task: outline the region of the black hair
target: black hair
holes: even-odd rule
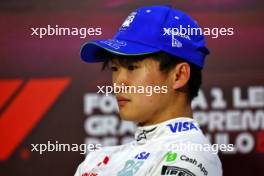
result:
[[[164,73],[168,73],[178,64],[183,62],[187,62],[189,64],[190,68],[190,77],[187,84],[188,85],[189,95],[189,99],[190,101],[198,95],[198,92],[202,83],[202,69],[195,65],[185,60],[173,55],[160,51],[160,52],[143,55],[137,56],[119,56],[108,53],[105,53],[104,57],[107,58],[103,63],[102,70],[103,70],[109,66],[109,62],[116,56],[117,56],[119,64],[122,66],[127,67],[132,64],[141,61],[146,58],[152,58],[158,61],[159,61],[160,65],[159,67],[160,71]]]

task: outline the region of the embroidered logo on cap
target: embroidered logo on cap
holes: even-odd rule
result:
[[[120,30],[124,30],[128,28],[135,18],[135,17],[137,13],[138,12],[132,12],[125,20],[122,25],[121,24]]]
[[[121,49],[119,48],[125,46],[128,44],[124,41],[116,40],[107,40],[105,41],[100,41],[100,42],[105,44],[115,49]]]

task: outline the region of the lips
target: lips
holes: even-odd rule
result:
[[[119,106],[123,106],[129,102],[131,101],[129,99],[122,96],[117,96],[117,99]]]

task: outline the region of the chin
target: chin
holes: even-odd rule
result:
[[[138,118],[139,116],[134,115],[136,114],[128,113],[127,111],[127,113],[120,111],[120,116],[122,120],[130,121],[135,122],[140,122],[140,119]]]

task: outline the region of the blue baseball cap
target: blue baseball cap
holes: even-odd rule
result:
[[[201,29],[196,22],[189,16],[181,11],[172,8],[168,6],[145,6],[129,14],[113,38],[108,40],[96,40],[85,43],[81,48],[80,54],[82,59],[87,62],[100,62],[106,59],[102,54],[102,51],[106,51],[116,55],[127,56],[145,55],[161,51],[165,52],[183,59],[201,68],[204,68],[204,61],[205,57],[209,52],[205,45],[205,40]]]

